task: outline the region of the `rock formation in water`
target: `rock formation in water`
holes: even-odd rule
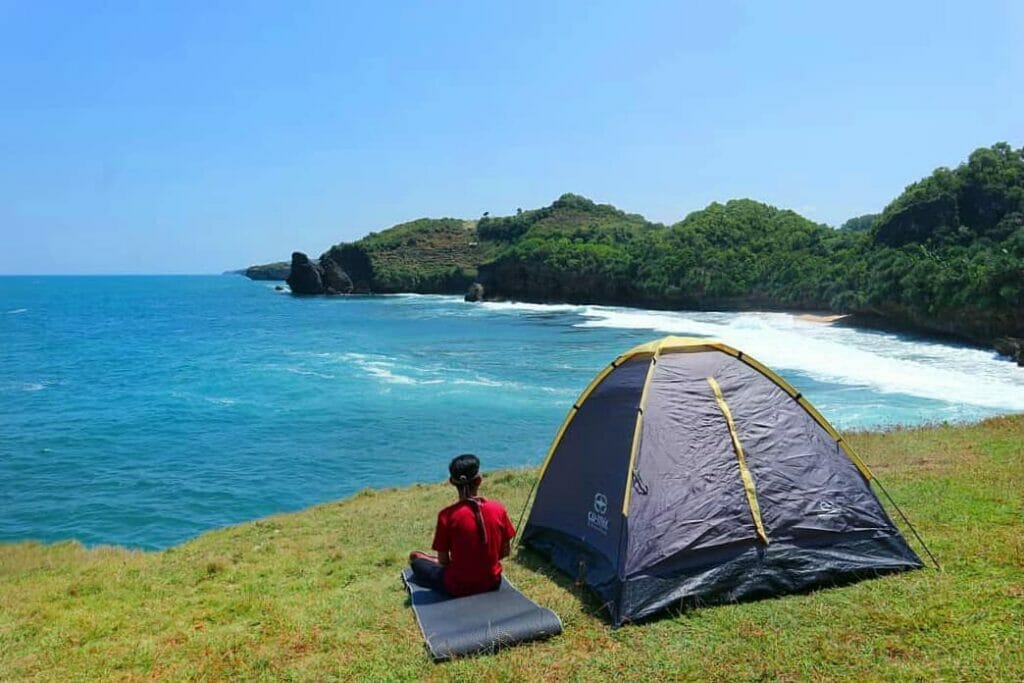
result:
[[[298,295],[317,295],[325,293],[322,278],[322,271],[318,263],[311,262],[307,255],[301,252],[293,252],[290,267],[290,271],[287,281],[292,293]]]
[[[307,255],[301,252],[293,252],[287,282],[293,294],[302,295],[328,295],[347,294],[353,292],[353,284],[346,272],[334,261],[329,256],[325,255],[315,262],[309,259]]]

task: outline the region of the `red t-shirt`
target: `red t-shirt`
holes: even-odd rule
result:
[[[460,501],[440,511],[432,547],[439,552],[447,551],[450,555],[450,561],[444,572],[445,591],[454,596],[461,596],[488,591],[495,588],[500,579],[502,570],[500,558],[503,545],[514,537],[515,530],[503,505],[497,501],[478,498],[487,538],[486,547],[482,544],[473,507],[468,501]]]

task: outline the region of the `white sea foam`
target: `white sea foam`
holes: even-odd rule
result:
[[[419,378],[397,372],[395,370],[397,364],[394,359],[386,356],[376,356],[368,354],[354,353],[344,353],[341,357],[350,362],[369,375],[390,384],[414,385],[419,384],[439,384],[445,381],[441,378]]]
[[[471,386],[480,386],[526,392],[540,392],[554,394],[565,394],[567,390],[562,388],[532,385],[514,381],[502,381],[477,375],[472,378],[459,378],[453,379],[450,383],[454,385]],[[572,389],[567,392],[572,394]]]
[[[6,310],[6,314],[11,315],[19,314],[27,312],[30,309],[24,308],[18,308],[20,309],[15,309],[7,311]]]
[[[428,294],[406,293],[400,293],[398,294],[384,294],[375,296],[387,299],[400,300],[407,300],[413,302],[419,301],[426,302],[461,302],[464,300],[462,296],[443,294]]]
[[[29,382],[27,383],[22,383],[20,387],[22,391],[31,392],[36,392],[45,389],[45,385],[40,383]]]
[[[363,365],[363,369],[370,375],[390,384],[416,385],[419,384],[438,384],[444,382],[441,379],[431,380],[418,379],[410,376],[397,373],[383,366],[368,363]]]
[[[291,366],[287,366],[283,368],[288,372],[295,374],[306,376],[311,376],[324,379],[333,379],[334,375],[327,373],[323,373],[303,368],[299,368]]]
[[[793,315],[781,313],[716,313],[662,312],[590,306],[582,313],[586,319],[577,326],[628,329],[647,329],[662,333],[715,338],[743,350],[767,364],[780,370],[791,369],[803,372],[818,380],[856,386],[867,386],[881,392],[905,394],[924,398],[991,408],[1024,411],[1024,374],[1011,363],[998,359],[992,352],[944,343],[915,340],[893,334],[808,322]]]
[[[407,385],[430,385],[473,386],[520,391],[532,391],[548,393],[565,393],[562,389],[529,385],[514,381],[504,381],[478,374],[466,376],[465,371],[440,365],[426,366],[416,366],[409,363],[404,363],[393,357],[350,352],[339,355],[342,359],[357,367],[366,374],[388,384]]]
[[[463,379],[465,378],[454,379],[452,383],[458,385],[468,385],[492,387],[503,387],[510,388],[516,386],[517,383],[511,382],[503,382],[489,378],[480,376],[477,376],[471,379]]]
[[[542,304],[519,302],[482,302],[478,304],[473,304],[493,312],[524,312],[547,313],[570,312],[583,312],[587,307],[569,304]]]

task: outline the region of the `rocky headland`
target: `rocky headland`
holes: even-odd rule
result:
[[[977,150],[956,169],[941,168],[908,188],[880,213],[853,218],[838,229],[813,222],[796,213],[747,199],[712,204],[668,227],[568,193],[546,207],[476,220],[424,218],[330,248],[314,260],[297,251],[288,265],[287,281],[294,295],[406,292],[464,294],[468,301],[511,299],[544,303],[587,303],[681,310],[783,310],[849,316],[846,320],[953,337],[992,348],[1024,365],[1024,152],[1002,143]],[[255,280],[269,272],[281,273],[280,264],[249,268]]]

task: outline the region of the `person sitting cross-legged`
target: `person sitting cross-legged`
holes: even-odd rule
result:
[[[502,573],[501,559],[509,555],[511,540],[516,532],[504,506],[500,502],[479,497],[478,492],[482,479],[479,472],[480,462],[476,455],[464,454],[454,458],[449,465],[450,482],[458,491],[459,500],[439,512],[432,547],[437,553],[437,557],[418,551],[410,553],[409,559],[416,583],[457,597],[494,590],[500,586]]]

